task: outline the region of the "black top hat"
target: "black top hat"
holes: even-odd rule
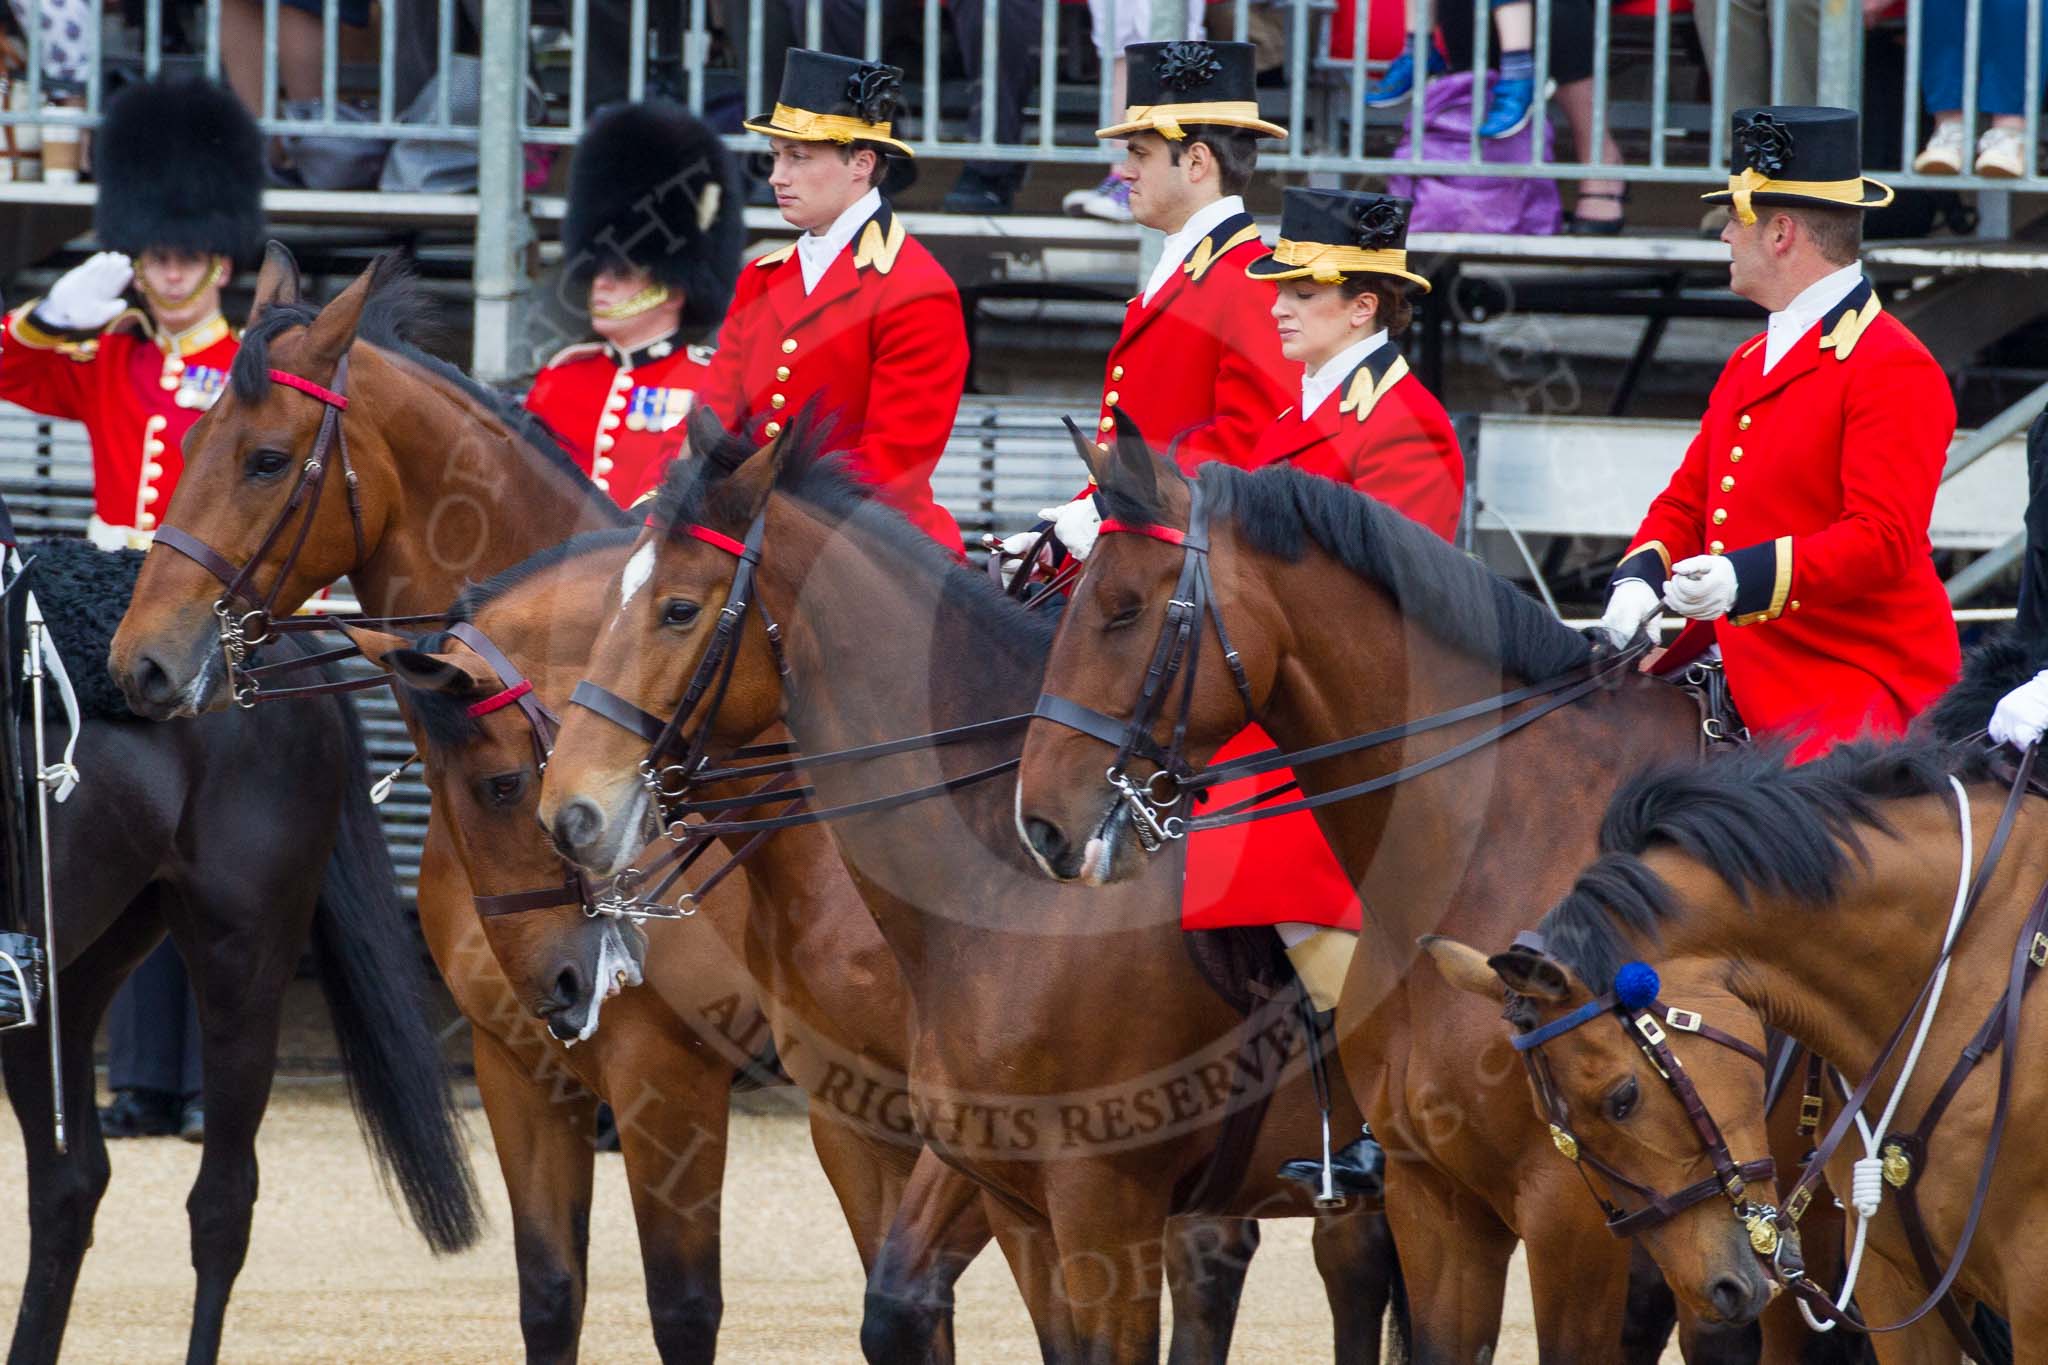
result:
[[[1285,189],[1279,238],[1272,252],[1252,262],[1245,271],[1250,277],[1276,282],[1307,277],[1321,283],[1336,283],[1355,275],[1378,274],[1401,278],[1430,290],[1429,280],[1408,270],[1405,245],[1412,200],[1384,194],[1290,187]]]
[[[778,101],[773,111],[744,122],[745,129],[764,135],[802,141],[874,142],[905,156],[915,155],[911,146],[893,137],[891,120],[900,103],[903,70],[894,66],[794,47],[788,51]]]
[[[234,94],[210,81],[188,79],[150,81],[127,86],[110,101],[95,141],[94,156],[98,189],[94,218],[95,234],[107,248],[133,255],[152,248],[188,251],[245,260],[262,243],[263,136]]]
[[[1097,131],[1098,138],[1125,137],[1140,131],[1156,131],[1171,141],[1182,141],[1184,124],[1207,124],[1241,128],[1266,136],[1285,139],[1286,129],[1261,118],[1257,107],[1255,49],[1250,42],[1187,41],[1135,43],[1124,49],[1128,64],[1128,103],[1123,122]]]
[[[1894,194],[1887,186],[1862,176],[1859,117],[1855,111],[1831,107],[1773,106],[1734,112],[1729,187],[1701,196],[1707,202],[1732,204],[1737,218],[1745,224],[1755,222],[1751,202],[1769,205],[1874,208],[1890,204]]]
[[[670,101],[653,100],[615,106],[597,115],[579,141],[571,167],[568,204],[561,234],[569,276],[582,279],[606,267],[646,268],[660,283],[684,293],[683,323],[706,328],[721,319],[734,291],[744,241],[743,199],[734,162],[717,133]]]

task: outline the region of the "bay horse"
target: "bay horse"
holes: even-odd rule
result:
[[[276,545],[252,567],[280,617],[344,576],[367,612],[384,616],[441,613],[473,578],[487,577],[576,532],[620,526],[626,518],[529,414],[414,345],[432,304],[393,256],[381,257],[323,309],[304,303],[291,255],[274,242],[266,253],[242,347],[225,392],[186,438],[186,470],[164,520],[238,565],[249,565],[291,497],[297,463],[314,446],[324,404],[271,375],[274,370],[325,389],[348,358],[347,407],[340,423],[355,480],[356,517],[344,496],[324,497],[295,551]],[[512,1211],[521,1331],[530,1361],[574,1361],[584,1305],[597,1095],[580,1080],[557,1041],[507,982],[481,929],[446,812],[431,811],[417,890],[421,933],[471,1031],[475,1070]],[[726,1099],[693,1094],[664,1070],[671,1041],[654,1037],[643,1056],[628,1022],[618,1019],[577,1065],[603,1069],[624,1113],[639,1115],[632,1183],[648,1270],[648,1299],[657,1349],[667,1361],[710,1359],[721,1313],[718,1242]],[[137,712],[157,717],[214,712],[232,705],[213,606],[223,587],[204,567],[161,541],[151,548],[109,655],[112,672]],[[739,1038],[758,1033],[758,1009],[748,995],[714,1023]]]
[[[273,242],[266,254],[239,360],[227,390],[187,438],[185,473],[164,521],[256,575],[280,616],[344,575],[367,612],[394,615],[442,613],[472,580],[491,576],[575,534],[623,525],[625,518],[530,415],[413,344],[430,304],[392,257],[381,258],[323,309],[304,304],[290,254]],[[574,1360],[583,1307],[596,1095],[577,1080],[554,1038],[506,978],[479,923],[450,822],[439,807],[431,813],[416,899],[427,944],[471,1030],[476,1072],[513,1211],[521,1324],[530,1360]],[[110,654],[112,671],[138,712],[163,716],[228,707],[233,691],[220,657],[217,578],[167,544],[152,549]],[[647,1279],[656,1340],[666,1359],[697,1359],[709,1352],[721,1310],[717,1259],[723,1124],[693,1128],[686,1144],[661,1134],[648,1116],[640,1137],[654,1148],[656,1204],[671,1215],[642,1238],[666,1246]],[[293,455],[314,448],[322,404],[270,377],[273,369],[327,388],[346,355],[350,366],[348,406],[340,422],[356,477],[356,516],[341,496],[324,500],[295,550],[257,554],[290,499]],[[602,1068],[630,1114],[645,1095],[669,1093],[660,1063],[633,1062],[634,1006],[590,1040],[577,1066]],[[720,1037],[765,1037],[755,1000],[734,1002],[712,992],[705,1024]],[[1226,1322],[1236,1297],[1230,1274],[1203,1272],[1190,1292],[1223,1300],[1189,1306],[1188,1321]],[[1205,1266],[1249,1257],[1253,1236],[1217,1234]],[[882,1303],[931,1303],[925,1287],[905,1281],[884,1293]],[[924,1233],[941,1247],[948,1211],[935,1198]],[[1329,1254],[1332,1266],[1376,1265],[1371,1245],[1352,1255]],[[594,1054],[616,1048],[628,1056],[607,1067]],[[679,1123],[691,1104],[664,1105]]]
[[[1509,991],[1511,1026],[1526,1033],[1585,1008],[1588,1022],[1535,1043],[1555,1101],[1547,1117],[1580,1139],[1579,1151],[1647,1190],[1674,1191],[1698,1178],[1707,1162],[1701,1129],[1626,1031],[1649,997],[1669,1051],[1733,1157],[1760,1152],[1761,1092],[1754,1065],[1709,1030],[1755,1042],[1767,1026],[1786,1031],[1835,1064],[1851,1086],[1877,1081],[1863,1110],[1877,1126],[1882,1191],[1854,1295],[1862,1321],[1881,1327],[1904,1319],[1928,1297],[1980,1207],[1982,1214],[1955,1280],[1955,1313],[1930,1312],[1907,1330],[1871,1338],[1883,1363],[1955,1361],[1960,1340],[1974,1359],[1999,1359],[2003,1342],[1977,1343],[1987,1307],[2011,1321],[2010,1360],[2048,1361],[2048,1307],[2037,1292],[2035,1271],[2048,1251],[2048,1199],[2029,1165],[2048,1118],[2048,1082],[2019,1061],[2048,1028],[2042,999],[2024,993],[2048,952],[2042,932],[2048,882],[2048,808],[2028,794],[2013,803],[2009,837],[2000,837],[2009,795],[1995,752],[1921,737],[1890,744],[1857,743],[1790,770],[1769,752],[1636,776],[1615,795],[1603,823],[1600,855],[1540,922],[1541,947],[1488,955],[1449,940],[1431,946],[1448,978],[1495,1004]],[[1700,1302],[1758,1305],[1770,1289],[1764,1255],[1741,1208],[1718,1196],[1692,1205],[1645,1239],[1681,1296]],[[1917,1015],[1959,903],[1968,907],[1918,1061],[1900,1094],[1902,1019]],[[1791,1170],[1744,1196],[1776,1215],[1771,1229],[1796,1248]],[[1830,1185],[1849,1192],[1863,1147],[1852,1129],[1837,1148],[1821,1141]],[[1916,1207],[1931,1241],[1923,1261],[1908,1241],[1904,1201]],[[2006,1013],[2008,986],[2017,982],[2023,1008]],[[1983,1064],[1957,1073],[1966,1046]]]
[[[474,1183],[434,1032],[421,1009],[423,980],[368,787],[366,750],[352,709],[343,698],[322,697],[297,713],[232,713],[154,725],[130,715],[104,670],[106,643],[132,589],[141,555],[103,552],[80,540],[22,545],[30,577],[78,690],[84,717],[75,760],[83,777],[67,802],[50,805],[51,864],[59,916],[50,966],[57,976],[68,1144],[60,1153],[53,1140],[50,1048],[42,1027],[0,1033],[0,1065],[27,1154],[29,1258],[8,1359],[18,1365],[56,1361],[110,1167],[95,1103],[94,1047],[105,1006],[137,962],[169,934],[188,966],[199,1011],[206,1127],[198,1172],[187,1203],[196,1289],[187,1360],[217,1359],[231,1290],[246,1257],[258,1182],[255,1143],[275,1072],[283,994],[309,948],[329,1009],[351,1098],[376,1163],[435,1252],[456,1252],[474,1242],[478,1228]],[[53,754],[65,737],[54,716],[47,737]]]
[[[1111,727],[1128,726],[1188,555],[1202,553],[1213,597],[1195,610],[1184,667],[1147,723],[1154,754],[1172,748],[1196,771],[1252,716],[1290,752],[1384,731],[1390,741],[1313,764],[1300,774],[1304,800],[1386,778],[1389,785],[1312,809],[1368,910],[1336,1014],[1344,1071],[1388,1156],[1387,1211],[1409,1288],[1418,1361],[1472,1361],[1494,1345],[1509,1261],[1518,1240],[1526,1244],[1538,1334],[1547,1359],[1655,1359],[1662,1333],[1626,1328],[1631,1250],[1611,1236],[1529,1108],[1514,1057],[1491,1012],[1417,962],[1416,940],[1429,931],[1497,937],[1530,898],[1559,894],[1594,849],[1600,799],[1630,770],[1655,760],[1693,759],[1701,748],[1701,712],[1683,691],[1611,665],[1565,709],[1549,710],[1567,690],[1528,685],[1589,679],[1604,666],[1592,644],[1483,566],[1369,496],[1281,465],[1250,474],[1211,463],[1190,480],[1123,425],[1108,452],[1076,437],[1115,522],[1150,533],[1105,534],[1087,560],[1045,667],[1045,696],[1105,709]],[[1114,890],[1154,875],[1127,802],[1109,777],[1115,742],[1044,718],[1043,703],[1024,740],[1013,831],[1044,876]],[[1767,1355],[1795,1359],[1803,1332],[1785,1313],[1767,1321]],[[1182,547],[1196,488],[1206,511],[1206,551]],[[1736,1340],[1695,1340],[1687,1323],[1689,1357],[1745,1350]],[[1404,731],[1409,722],[1471,705],[1464,721]],[[1144,785],[1157,763],[1134,757],[1130,781]],[[1215,621],[1225,621],[1236,660],[1225,659]],[[1520,701],[1488,711],[1485,702],[1520,690]]]
[[[1318,1115],[1301,1062],[1303,1036],[1285,996],[1246,1027],[1197,972],[1180,941],[1170,883],[1162,876],[1117,893],[1078,895],[1038,877],[1011,835],[1012,784],[1000,779],[829,824],[836,849],[902,968],[917,1023],[908,1084],[921,1132],[947,1161],[1051,1226],[1058,1282],[1071,1307],[1078,1360],[1151,1361],[1160,1350],[1161,1237],[1172,1214],[1308,1215],[1308,1192],[1275,1176],[1281,1159],[1314,1144]],[[617,586],[589,662],[589,682],[656,716],[672,711],[703,655],[734,582],[733,546],[757,534],[754,600],[715,711],[701,718],[716,746],[729,749],[784,720],[801,753],[812,756],[1019,711],[1036,695],[1051,623],[1011,602],[826,461],[817,424],[802,418],[759,453],[703,415],[690,422],[692,460],[676,462]],[[650,804],[638,770],[645,739],[580,706],[567,716],[543,785],[541,814],[557,845],[598,876],[616,875],[636,851]],[[821,805],[946,782],[1002,758],[1004,735],[859,764],[805,771]],[[1377,1358],[1379,1305],[1330,1282],[1343,1360]],[[1265,1121],[1234,1150],[1218,1146],[1226,1115],[1255,1112],[1270,1094]],[[786,677],[761,622],[776,621]],[[1358,1121],[1340,1093],[1337,1126]]]
[[[778,1056],[811,1097],[813,1141],[867,1266],[874,1267],[905,1179],[938,1186],[909,1200],[910,1208],[951,1208],[980,1199],[979,1187],[922,1152],[905,1087],[910,1009],[897,966],[822,829],[794,827],[752,848],[750,835],[725,841],[757,892],[741,944],[704,904],[684,923],[655,923],[631,945],[645,956],[644,989],[626,991],[611,1011],[639,1002],[678,1011],[693,1003],[692,978],[739,969],[749,984],[757,980]],[[483,898],[561,881],[563,867],[534,826],[540,780],[532,717],[492,702],[528,686],[549,715],[564,715],[635,538],[632,532],[595,532],[547,550],[464,594],[448,618],[480,633],[518,675],[509,679],[468,641],[443,633],[416,641],[367,631],[352,632],[368,657],[396,677],[435,800],[453,813],[472,887]],[[546,1019],[577,1011],[608,989],[600,963],[609,926],[574,903],[488,917],[485,930],[515,989]],[[1239,1226],[1196,1219],[1167,1241],[1168,1277],[1176,1296],[1174,1361],[1226,1360],[1237,1297],[1252,1249]],[[874,1360],[922,1359],[927,1337],[949,1345],[945,1316],[952,1280],[989,1236],[987,1222],[969,1218],[924,1252],[936,1275],[889,1267],[879,1277],[862,1345]],[[1064,1330],[1044,1276],[1019,1276],[1048,1341]],[[999,1203],[991,1209],[1014,1263],[1034,1253],[1028,1238]],[[892,1286],[909,1279],[927,1284],[916,1297],[891,1299]],[[1348,1232],[1370,1236],[1370,1228],[1336,1228],[1320,1242]],[[1356,1254],[1325,1244],[1331,1258]]]

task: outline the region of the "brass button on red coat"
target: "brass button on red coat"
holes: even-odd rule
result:
[[[769,421],[764,428],[765,435],[771,439],[780,434],[782,427],[780,423],[775,421]]]
[[[1712,518],[1713,524],[1720,525],[1725,523],[1728,515],[1727,511],[1724,507],[1723,509],[1716,509],[1713,513]]]
[[[1125,368],[1121,365],[1115,365],[1111,373],[1111,377],[1112,381],[1121,381],[1125,373]]]
[[[1715,540],[1710,543],[1709,549],[1711,554],[1719,555],[1724,552],[1725,546],[1724,541]]]
[[[1726,492],[1732,491],[1735,485],[1735,481],[1732,476],[1723,476],[1720,482],[1720,487],[1721,491]]]
[[[783,366],[778,366],[775,372],[775,377],[778,382],[785,382],[790,378],[791,372],[791,368],[785,365]]]
[[[788,354],[792,353],[797,349],[798,343],[794,338],[785,338],[781,344],[781,349],[784,354]]]

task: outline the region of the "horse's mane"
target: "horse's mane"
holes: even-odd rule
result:
[[[478,403],[520,440],[573,479],[614,522],[625,524],[625,514],[583,473],[550,427],[518,402],[423,348],[436,330],[434,301],[402,258],[394,253],[378,258],[357,330],[356,338],[424,370]],[[260,402],[270,390],[271,346],[283,334],[311,324],[321,311],[317,304],[298,302],[270,304],[244,331],[228,380],[239,402]]]
[[[2009,629],[1986,636],[1965,653],[1960,680],[1929,709],[1924,720],[1933,733],[1949,741],[1959,741],[1987,729],[1995,705],[2006,693],[2024,683],[2048,664],[2040,647],[2023,640]]]
[[[446,613],[447,623],[472,623],[481,609],[549,569],[598,551],[629,545],[638,535],[633,528],[607,528],[586,532],[539,551],[482,582],[468,586]],[[469,701],[443,692],[416,688],[394,674],[392,679],[400,697],[418,721],[430,744],[441,749],[458,748],[481,735],[480,721],[468,711]],[[445,628],[416,638],[412,647],[427,653],[440,653],[458,642]]]
[[[1625,782],[1610,802],[1598,837],[1601,854],[1540,924],[1547,947],[1597,993],[1610,989],[1615,971],[1632,956],[1629,938],[1654,940],[1681,910],[1668,884],[1641,857],[1656,848],[1673,848],[1717,876],[1746,908],[1759,896],[1823,906],[1837,899],[1853,865],[1868,862],[1862,836],[1867,829],[1892,834],[1883,802],[1946,792],[1951,773],[1967,782],[1987,776],[1989,751],[1921,736],[1888,743],[1868,741],[1843,745],[1817,761],[1788,767],[1783,746],[1759,744],[1703,762],[1652,767]]]
[[[1253,549],[1293,562],[1303,557],[1309,539],[1351,571],[1380,585],[1395,598],[1402,613],[1445,642],[1478,658],[1497,662],[1507,671],[1530,681],[1554,677],[1589,661],[1592,647],[1587,638],[1561,624],[1543,605],[1411,519],[1347,485],[1279,464],[1251,472],[1213,462],[1204,464],[1197,473],[1211,514],[1230,518]],[[1166,510],[1132,496],[1128,489],[1103,487],[1109,516],[1141,524],[1158,524]]]
[[[986,573],[969,568],[887,503],[853,472],[843,452],[833,449],[831,422],[808,405],[786,427],[775,489],[797,499],[832,526],[856,529],[883,546],[891,561],[939,584],[943,600],[964,607],[966,618],[995,646],[1042,662],[1049,652],[1057,621],[1055,612],[1026,609],[996,586]],[[649,523],[666,531],[695,522],[736,524],[745,518],[746,508],[738,504],[728,476],[756,452],[743,434],[727,432],[717,442],[693,443],[693,458],[673,461],[650,508]]]

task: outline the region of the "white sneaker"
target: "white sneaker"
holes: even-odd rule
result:
[[[2009,127],[1993,127],[1984,132],[1977,142],[1975,169],[1977,175],[1998,178],[2019,178],[2025,174],[2025,151],[2023,130]]]
[[[1062,198],[1062,210],[1067,216],[1092,217],[1118,223],[1129,223],[1135,221],[1129,206],[1130,182],[1112,173],[1096,186],[1072,191]]]
[[[1914,159],[1912,169],[1917,174],[1959,174],[1964,163],[1965,147],[1963,128],[1960,120],[1944,120],[1939,122],[1925,147]]]

